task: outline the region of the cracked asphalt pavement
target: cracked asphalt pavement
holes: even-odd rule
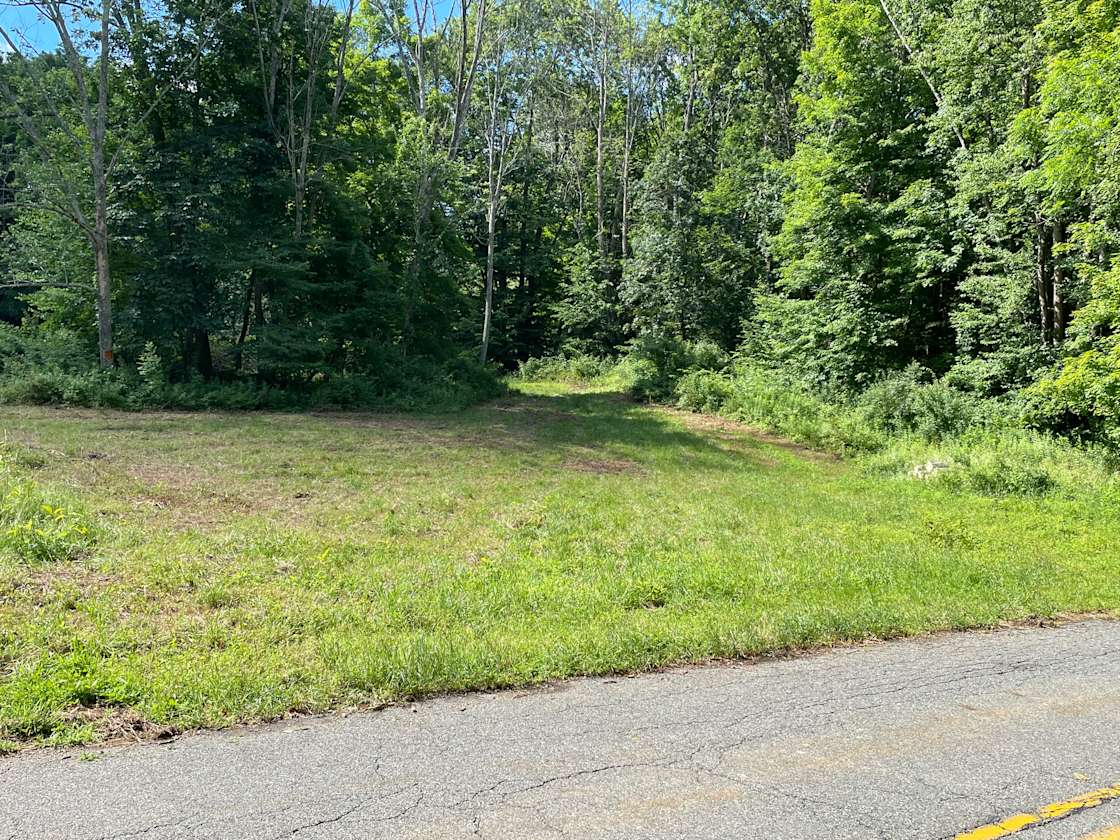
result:
[[[1049,628],[961,634],[838,649],[787,660],[702,666],[634,677],[580,679],[535,689],[444,697],[369,713],[296,719],[276,725],[185,736],[173,743],[106,748],[95,761],[82,760],[78,751],[40,751],[0,760],[0,838],[289,838],[616,838],[943,839],[1120,781],[1120,622],[1093,620]],[[1036,840],[1071,840],[1120,824],[1120,799],[1023,832]]]

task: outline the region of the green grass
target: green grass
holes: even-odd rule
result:
[[[673,662],[765,653],[847,640],[992,624],[1032,616],[1120,609],[1120,509],[1099,499],[1059,496],[994,498],[882,475],[754,436],[722,420],[634,405],[616,394],[545,383],[523,383],[516,394],[455,415],[132,414],[34,408],[0,408],[4,481],[35,487],[42,498],[91,524],[91,540],[60,559],[38,560],[0,544],[0,749],[210,726],[452,690],[524,684],[567,675],[645,669]]]

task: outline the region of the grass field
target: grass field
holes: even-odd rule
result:
[[[875,477],[850,464],[756,436],[723,421],[635,405],[614,394],[523,384],[519,393],[459,414],[434,416],[227,414],[150,414],[0,408],[7,480],[31,479],[53,503],[82,511],[92,530],[87,547],[64,559],[35,559],[0,553],[0,750],[45,743],[70,743],[274,718],[283,714],[381,702],[424,693],[529,683],[567,675],[645,669],[672,662],[765,653],[828,643],[1074,612],[1120,610],[1120,510],[1086,497],[990,498],[959,494],[918,481]]]

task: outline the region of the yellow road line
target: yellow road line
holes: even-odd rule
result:
[[[1112,786],[1096,790],[1071,799],[1049,804],[1031,813],[1023,813],[1011,816],[997,823],[981,826],[956,836],[956,840],[996,840],[1011,835],[1031,826],[1048,823],[1065,817],[1072,813],[1097,806],[1114,799],[1120,799],[1120,783]],[[1109,829],[1113,834],[1106,833],[1099,837],[1095,835],[1084,840],[1120,840],[1120,825],[1115,829]]]
[[[1120,840],[1120,824],[1109,828],[1107,828],[1087,836],[1082,840]]]

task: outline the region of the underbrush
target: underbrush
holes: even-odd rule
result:
[[[589,382],[608,376],[618,364],[616,360],[586,355],[577,355],[573,356],[556,355],[531,358],[520,363],[516,376],[526,381],[551,381],[571,383]]]
[[[274,384],[255,379],[173,381],[162,369],[157,356],[143,355],[137,369],[98,370],[57,364],[52,359],[21,359],[0,365],[0,404],[55,405],[121,409],[248,410],[368,409],[390,411],[455,411],[503,393],[505,388],[494,371],[464,357],[438,362],[420,359],[388,361],[377,373],[320,375]]]
[[[641,399],[656,401],[672,400],[677,382],[687,371],[722,368],[729,363],[729,357],[717,346],[708,342],[690,343],[662,337],[646,337],[627,344],[617,357],[598,357],[586,355],[561,355],[533,358],[521,363],[516,375],[520,380],[532,382],[546,381],[615,387]]]
[[[731,357],[713,345],[662,338],[647,338],[631,343],[616,360],[591,357],[553,357],[523,362],[518,375],[524,379],[613,385],[640,399],[669,403],[694,412],[718,414],[780,435],[796,442],[857,459],[865,469],[877,475],[922,479],[954,490],[994,497],[1099,494],[1120,495],[1119,454],[1106,446],[1072,442],[1031,427],[1031,404],[1008,399],[985,399],[957,390],[917,365],[885,377],[858,395],[823,396],[792,379]]]
[[[1120,480],[1116,455],[1107,450],[1079,447],[1062,440],[1026,429],[1003,428],[974,430],[955,438],[934,442],[911,436],[895,439],[881,451],[862,457],[861,462],[869,471],[889,476],[909,476],[925,472],[927,479],[955,490],[995,497],[1014,496],[1036,497],[1051,494],[1073,497],[1089,495],[1107,498],[1114,503],[1120,502]]]
[[[858,458],[867,469],[878,474],[927,480],[958,490],[989,496],[1037,496],[1057,492],[1069,495],[1104,493],[1120,498],[1117,454],[1102,447],[1081,446],[1026,427],[1014,402],[978,398],[956,390],[914,368],[886,377],[856,397],[828,400],[774,373],[739,364],[725,371],[692,370],[679,377],[674,391],[678,407],[698,412],[717,413],[808,445]]]

